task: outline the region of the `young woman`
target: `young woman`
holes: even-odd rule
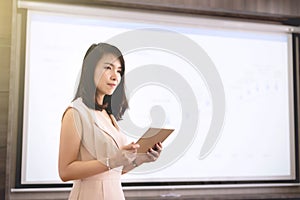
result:
[[[128,106],[127,100],[125,94],[124,79],[125,65],[123,57],[119,49],[109,44],[103,43],[98,44],[93,44],[88,50],[84,58],[79,85],[74,100],[66,110],[63,116],[61,128],[59,155],[59,175],[63,181],[67,181],[74,180],[73,187],[70,194],[69,199],[92,200],[123,200],[124,196],[121,185],[121,175],[144,163],[155,161],[159,156],[162,149],[161,143],[157,144],[145,154],[137,154],[138,144],[133,143],[127,143],[126,137],[120,130],[117,124],[117,120],[120,120]]]

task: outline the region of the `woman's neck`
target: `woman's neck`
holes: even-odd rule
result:
[[[97,94],[96,99],[96,101],[98,105],[102,105],[103,103],[104,95]]]

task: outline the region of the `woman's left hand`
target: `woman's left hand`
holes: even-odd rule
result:
[[[157,143],[154,147],[149,149],[147,152],[148,153],[138,153],[136,158],[136,162],[140,164],[150,162],[156,161],[159,157],[162,150],[162,145],[161,143]]]

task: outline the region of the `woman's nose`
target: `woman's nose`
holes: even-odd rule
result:
[[[117,73],[119,73],[113,70],[111,75],[111,79],[115,81],[115,79],[116,81],[118,77]]]

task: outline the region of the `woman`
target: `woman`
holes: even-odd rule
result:
[[[75,180],[70,194],[69,199],[96,200],[123,200],[124,196],[121,185],[121,174],[125,173],[144,163],[155,161],[159,156],[162,149],[161,143],[157,144],[145,154],[137,154],[138,145],[133,142],[128,144],[125,135],[121,133],[117,123],[121,118],[128,106],[127,100],[125,94],[124,79],[125,65],[123,57],[120,51],[114,46],[105,43],[93,44],[88,50],[83,61],[81,76],[76,95],[72,103],[66,110],[63,116],[61,130],[59,154],[59,175],[63,181]]]

